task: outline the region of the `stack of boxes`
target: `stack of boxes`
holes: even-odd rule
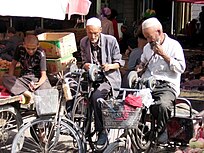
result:
[[[39,34],[38,37],[40,45],[41,48],[44,49],[46,55],[47,61],[47,72],[53,74],[55,74],[61,71],[66,69],[67,65],[69,65],[70,61],[73,61],[74,57],[73,58],[73,53],[77,51],[76,40],[75,42],[75,37],[74,33],[68,32],[50,32],[46,33]]]

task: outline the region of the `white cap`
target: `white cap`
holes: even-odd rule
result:
[[[101,22],[98,18],[94,17],[93,17],[89,19],[88,18],[86,25],[86,26],[90,26],[90,25],[98,27],[101,27]]]
[[[152,18],[147,19],[144,21],[143,21],[142,25],[142,29],[144,29],[157,26],[162,27],[162,26],[158,19],[154,17],[150,17]]]

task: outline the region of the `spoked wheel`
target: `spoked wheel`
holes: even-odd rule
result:
[[[14,135],[18,132],[18,130],[23,122],[19,111],[14,108],[13,106],[9,105],[5,105],[0,107],[0,148],[1,152],[10,152],[11,150],[11,146]]]
[[[91,123],[91,119],[90,121],[91,115],[91,107],[89,106],[89,102],[87,98],[83,97],[78,97],[78,98],[74,104],[72,110],[72,114],[71,116],[73,121],[78,124],[78,125],[82,130],[85,134],[87,133],[89,126]]]
[[[155,127],[154,120],[152,116],[149,115],[151,114],[147,114],[147,109],[143,109],[142,115],[135,132],[135,136],[136,138],[135,140],[138,147],[141,151],[148,152],[152,144],[153,139],[154,137],[154,133]]]
[[[24,152],[28,152],[31,153],[33,152],[42,153],[84,153],[84,152],[81,140],[79,136],[75,130],[68,124],[62,121],[61,120],[60,125],[56,125],[53,118],[39,118],[29,122],[22,127],[16,135],[13,141],[12,148],[12,153]]]
[[[92,152],[97,153],[103,153],[103,152],[106,148],[108,145],[108,138],[105,143],[106,144],[101,145],[97,144],[98,138],[98,131],[97,133],[93,127],[92,130],[88,135],[87,134],[88,138],[89,144],[92,151]]]
[[[95,130],[94,114],[94,111],[92,111],[89,121],[90,119],[91,123],[89,125],[88,132],[87,130],[86,136],[88,140],[90,148],[91,148],[92,152],[97,153],[102,153],[106,148],[108,144],[108,138],[105,143],[106,144],[100,145],[97,144],[98,138],[99,133]],[[106,130],[106,134],[108,135],[108,130]]]
[[[103,153],[133,153],[133,150],[132,152],[131,148],[128,147],[126,141],[119,141],[121,140],[114,142],[108,145],[108,146],[104,151]],[[135,151],[134,153],[136,153]]]

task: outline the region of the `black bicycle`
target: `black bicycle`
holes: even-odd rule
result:
[[[73,76],[77,77],[78,83],[78,85],[76,91],[76,95],[74,100],[72,109],[71,113],[71,117],[74,122],[77,123],[84,133],[86,138],[88,141],[91,148],[93,152],[102,152],[106,147],[108,143],[108,141],[103,145],[97,145],[98,136],[98,132],[96,131],[95,130],[94,122],[93,107],[91,104],[90,97],[91,99],[92,92],[96,89],[98,82],[100,82],[102,78],[100,74],[101,70],[98,66],[94,65],[93,65],[89,71],[84,71],[83,69],[79,69],[74,72],[70,73]]]
[[[42,105],[45,104],[45,108],[38,111],[38,118],[27,123],[22,126],[19,131],[16,135],[13,141],[12,148],[12,153],[23,152],[40,152],[46,153],[57,152],[61,152],[66,153],[64,152],[75,153],[82,153],[86,152],[86,141],[84,137],[83,133],[79,127],[71,120],[67,116],[65,109],[66,102],[70,100],[70,90],[75,90],[73,89],[68,90],[72,83],[76,83],[74,79],[70,79],[67,74],[63,75],[59,75],[58,79],[59,79],[57,84],[54,88],[47,91],[41,91],[40,94],[35,97],[36,107],[36,111],[38,107],[43,107]],[[39,101],[41,105],[37,105],[37,101]],[[45,92],[45,95],[41,93]]]

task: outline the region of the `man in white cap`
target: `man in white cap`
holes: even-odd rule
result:
[[[97,18],[94,17],[87,20],[86,28],[87,34],[81,41],[80,43],[81,55],[83,67],[85,70],[89,70],[91,66],[91,64],[95,64],[102,67],[103,69],[102,74],[104,78],[102,82],[98,82],[98,88],[93,92],[91,100],[94,107],[95,123],[95,127],[98,132],[99,132],[99,136],[97,144],[101,145],[105,143],[107,139],[107,135],[105,133],[103,126],[102,118],[102,114],[100,106],[97,102],[98,97],[99,98],[106,98],[109,93],[112,92],[113,96],[116,97],[118,96],[118,92],[113,89],[116,88],[120,88],[121,84],[121,77],[119,69],[122,66],[124,66],[124,61],[122,60],[122,56],[120,52],[119,46],[115,37],[110,35],[106,35],[101,33],[102,30],[101,25],[101,21]]]
[[[153,77],[156,79],[156,86],[152,92],[152,96],[154,100],[155,104],[150,107],[150,111],[157,120],[158,140],[161,143],[165,143],[167,139],[166,123],[170,117],[172,105],[180,93],[180,83],[181,75],[185,70],[186,66],[185,61],[183,50],[179,42],[171,38],[165,33],[163,33],[163,29],[161,24],[157,18],[153,17],[145,20],[142,24],[142,31],[148,42],[146,46],[143,49],[143,53],[141,56],[141,62],[138,70],[142,68],[147,62],[148,64],[146,70],[142,76],[142,78],[146,78]]]

